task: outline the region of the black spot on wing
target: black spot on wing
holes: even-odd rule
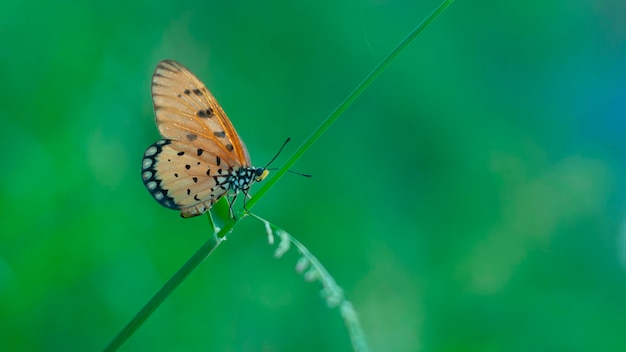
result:
[[[213,113],[213,110],[210,108],[204,110],[200,110],[197,112],[197,116],[203,118],[208,118],[212,117]]]

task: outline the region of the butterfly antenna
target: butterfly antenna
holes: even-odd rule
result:
[[[276,170],[279,168],[272,168],[268,169],[269,165],[278,157],[286,145],[290,140],[290,137],[286,139],[286,140],[281,147],[274,157],[271,160],[263,169],[264,170],[269,170],[267,171]],[[306,174],[290,170],[286,170],[289,172],[306,177],[310,178],[311,176],[310,174]]]
[[[304,177],[311,178],[312,176],[311,174],[299,173],[301,172],[294,171],[289,169],[288,172],[299,175]],[[278,168],[269,168],[266,170],[273,171],[278,170]]]
[[[279,150],[276,154],[270,161],[263,169],[266,170],[271,163],[278,157],[286,145],[290,140],[290,137],[288,137]]]
[[[295,174],[305,177],[310,178],[313,176],[310,174],[306,174],[291,170],[288,170],[288,172],[290,172],[294,174]]]

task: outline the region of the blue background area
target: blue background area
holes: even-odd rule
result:
[[[613,0],[594,1],[456,2],[412,44],[297,163],[295,169],[315,175],[310,179],[287,174],[255,207],[253,211],[290,232],[316,254],[355,305],[373,351],[614,351],[626,349],[626,233],[624,229],[626,133],[626,2]],[[0,7],[0,105],[2,165],[0,185],[0,349],[10,351],[82,351],[102,349],[119,330],[209,236],[208,222],[202,217],[186,220],[155,202],[141,184],[140,165],[144,149],[159,137],[151,110],[150,79],[157,61],[168,58],[180,61],[205,82],[219,100],[248,147],[255,166],[265,165],[288,135],[294,140],[277,162],[279,166],[365,76],[438,2],[362,1],[279,2],[203,2],[3,2]],[[298,257],[293,250],[280,260],[273,259],[262,224],[248,217],[125,344],[123,351],[346,351],[351,344],[338,311],[326,307],[317,284],[306,283],[293,269]]]

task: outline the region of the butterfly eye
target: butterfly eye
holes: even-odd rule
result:
[[[255,171],[255,176],[256,174],[255,181],[258,182],[259,182],[263,180],[269,173],[270,172],[263,168],[257,168]]]

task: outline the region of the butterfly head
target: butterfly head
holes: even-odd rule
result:
[[[255,173],[255,181],[258,182],[259,182],[265,179],[269,173],[269,172],[267,169],[263,168],[256,168]]]

